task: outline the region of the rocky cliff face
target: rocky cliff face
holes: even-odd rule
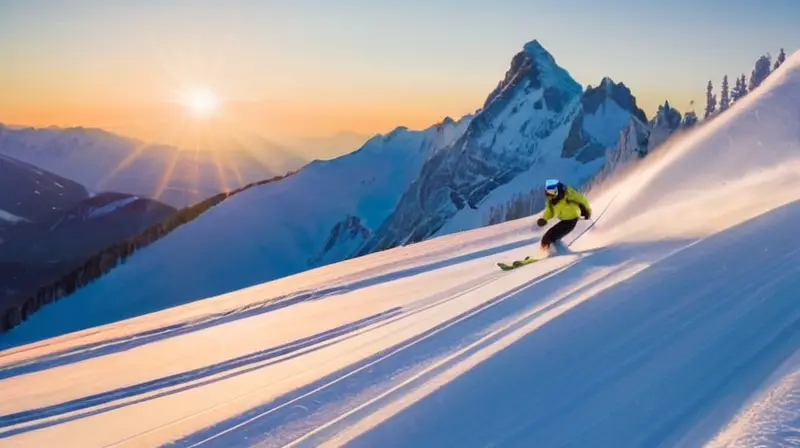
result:
[[[591,183],[598,183],[608,178],[620,169],[635,161],[644,157],[648,154],[649,142],[652,131],[650,127],[643,124],[637,119],[632,118],[626,127],[620,133],[620,137],[616,145],[606,150],[603,166],[593,178]]]
[[[367,142],[362,149],[350,155],[342,157],[333,163],[325,162],[327,169],[326,177],[335,175],[342,177],[341,188],[349,182],[354,183],[357,179],[361,179],[357,189],[346,201],[353,205],[338,211],[338,220],[332,221],[333,213],[323,218],[331,223],[326,239],[308,260],[307,266],[314,267],[346,259],[369,239],[395,208],[403,193],[418,176],[422,167],[436,158],[442,149],[450,147],[468,128],[473,118],[471,114],[457,120],[447,117],[441,122],[421,131],[413,131],[401,126],[384,136],[377,136]],[[342,194],[338,191],[330,194]]]
[[[372,231],[366,227],[359,217],[349,215],[334,225],[324,246],[320,252],[308,263],[312,265],[322,265],[338,261],[344,259],[353,251],[359,247],[372,235]]]

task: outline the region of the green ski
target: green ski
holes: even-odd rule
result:
[[[513,261],[511,265],[506,264],[501,262],[497,263],[500,268],[505,271],[511,270],[527,265],[540,260],[544,258],[535,258],[529,256],[522,260]]]

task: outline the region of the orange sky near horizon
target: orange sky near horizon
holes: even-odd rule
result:
[[[37,107],[8,108],[0,111],[0,123],[38,127],[56,126],[63,127],[77,126],[96,127],[148,141],[163,141],[170,129],[183,125],[197,125],[209,127],[229,126],[232,132],[243,131],[279,141],[301,138],[323,138],[343,132],[351,132],[366,135],[387,132],[396,127],[424,128],[440,121],[447,115],[457,118],[481,106],[482,98],[470,97],[433,98],[424,102],[400,98],[377,100],[372,104],[350,104],[346,109],[340,104],[325,104],[321,102],[313,104],[246,101],[222,101],[217,112],[207,119],[195,120],[184,105],[175,103],[149,104],[112,103],[106,104],[55,104]]]
[[[791,54],[800,44],[790,13],[759,17],[732,9],[718,9],[710,3],[684,1],[680,7],[661,3],[646,6],[632,0],[620,0],[614,5],[577,14],[558,0],[525,3],[509,0],[467,4],[448,0],[410,0],[402,3],[380,0],[343,0],[337,4],[299,0],[284,2],[188,0],[159,1],[87,0],[75,3],[28,0],[0,4],[0,123],[28,126],[74,126],[97,127],[148,141],[170,143],[182,127],[207,126],[221,133],[258,135],[277,142],[308,137],[326,137],[345,131],[368,135],[387,132],[400,125],[418,129],[477,110],[508,69],[512,58],[528,40],[537,39],[581,85],[596,85],[605,75],[627,85],[649,118],[666,99],[683,113],[692,109],[702,113],[702,99],[709,77],[717,88],[722,76],[748,73],[759,55],[785,47]],[[220,96],[220,114],[204,120],[192,119],[190,111],[175,102],[183,90],[199,86]],[[680,20],[685,30],[654,39],[631,39]],[[743,40],[733,22],[771,30]],[[711,13],[727,17],[709,40],[707,15]],[[620,32],[621,11],[637,18],[624,20],[625,32]],[[799,4],[786,1],[786,7],[800,8]],[[719,45],[725,39],[737,45]]]
[[[406,126],[413,129],[422,129],[439,122],[446,116],[456,119],[479,108],[484,100],[482,95],[453,96],[431,101],[413,101],[413,97],[378,100],[371,104],[350,105],[346,110],[339,105],[231,101],[220,103],[220,109],[212,117],[202,120],[194,119],[184,105],[167,103],[159,104],[117,104],[53,105],[38,107],[24,107],[0,110],[0,123],[38,127],[58,126],[63,127],[83,126],[99,128],[145,141],[180,145],[181,141],[179,130],[187,127],[198,126],[213,128],[218,132],[236,134],[257,135],[276,142],[290,142],[305,138],[326,138],[345,131],[369,136],[380,133],[385,133],[398,126]],[[648,114],[663,102],[663,91],[649,96],[638,95],[639,104]],[[684,111],[688,108],[673,100],[677,97],[682,99],[687,106],[693,95],[688,92],[681,96],[672,91],[673,104]]]

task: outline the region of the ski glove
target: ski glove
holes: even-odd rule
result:
[[[585,219],[587,220],[590,219],[591,215],[591,213],[586,207],[581,204],[579,204],[579,206],[581,210],[581,216]]]
[[[546,220],[543,218],[539,218],[537,221],[538,226],[541,227],[545,226],[547,224],[547,220]]]

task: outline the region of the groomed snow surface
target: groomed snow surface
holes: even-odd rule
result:
[[[591,195],[597,224],[580,237],[590,223],[584,220],[567,241],[579,236],[568,252],[510,272],[499,272],[494,263],[531,255],[542,231],[530,229],[536,217],[451,235],[349,261],[141,317],[0,351],[0,445],[41,447],[192,446],[236,447],[245,446],[523,446],[527,447],[782,446],[800,441],[800,231],[800,54],[796,54],[760,88],[711,123],[677,141],[633,171]]]

